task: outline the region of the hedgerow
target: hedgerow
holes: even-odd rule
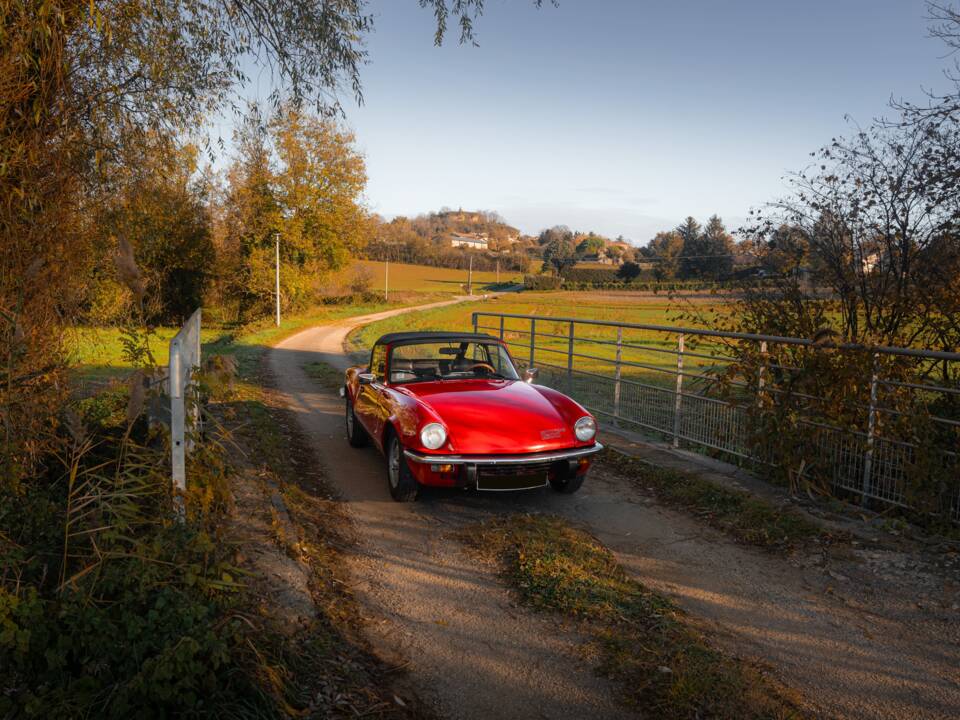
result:
[[[117,385],[95,397],[71,404],[52,431],[59,439],[29,483],[0,482],[0,665],[3,682],[0,697],[0,718],[51,718],[74,717],[124,718],[273,716],[270,684],[260,683],[259,633],[242,612],[245,600],[222,529],[229,503],[222,449],[213,441],[199,442],[190,462],[191,487],[183,520],[178,522],[172,498],[164,437],[150,430],[141,413],[143,394]]]

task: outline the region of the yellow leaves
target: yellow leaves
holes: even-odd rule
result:
[[[145,282],[141,272],[135,260],[132,245],[122,236],[118,241],[117,251],[114,257],[115,265],[120,279],[130,290],[139,302],[145,293]]]

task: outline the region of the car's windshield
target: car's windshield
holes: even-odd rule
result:
[[[507,352],[499,343],[491,342],[454,341],[428,342],[401,345],[392,349],[389,361],[389,382],[395,384],[450,379],[479,378],[496,378],[515,380],[520,379]]]

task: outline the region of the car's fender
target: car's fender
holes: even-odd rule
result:
[[[391,398],[391,410],[388,420],[389,428],[396,433],[405,449],[420,450],[425,450],[420,443],[419,430],[425,425],[431,422],[443,422],[442,418],[423,400],[400,388],[387,388]],[[385,425],[384,432],[388,431]]]
[[[545,386],[537,385],[532,386],[545,398],[549,401],[554,408],[558,411],[565,422],[571,426],[579,419],[586,416],[593,417],[592,413],[567,395],[554,389]],[[578,441],[578,444],[589,444],[593,442],[592,440],[585,443]]]

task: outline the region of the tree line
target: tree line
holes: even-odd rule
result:
[[[366,181],[364,160],[355,149],[353,136],[334,121],[287,105],[266,120],[252,107],[234,134],[235,152],[222,174],[198,168],[199,151],[189,144],[157,143],[141,148],[134,172],[113,182],[110,193],[98,204],[90,226],[96,253],[81,309],[89,321],[116,324],[127,316],[134,301],[141,303],[145,319],[152,323],[179,324],[199,305],[215,306],[226,319],[242,323],[268,314],[274,300],[275,246],[279,239],[281,298],[286,307],[302,306],[316,299],[332,273],[345,266],[365,244],[372,221],[360,200]],[[129,244],[142,273],[143,291],[137,299],[119,275],[113,252],[119,237]]]

